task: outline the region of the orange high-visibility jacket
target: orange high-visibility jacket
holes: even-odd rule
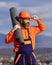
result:
[[[38,26],[29,26],[30,38],[31,36],[32,44],[31,42],[32,46],[32,49],[35,49],[36,44],[35,43],[35,39],[36,35],[45,30],[46,27],[44,23],[39,19],[37,20]],[[15,40],[14,36],[14,32],[12,32],[12,30],[7,34],[6,35],[6,39],[5,40],[6,44],[9,44],[10,42],[14,42],[14,51],[18,51],[20,46],[20,44]],[[22,32],[24,39],[27,39],[28,37],[28,33],[26,29],[22,27]],[[25,45],[27,44],[25,43],[24,43]]]

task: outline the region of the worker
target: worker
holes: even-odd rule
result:
[[[36,65],[36,57],[34,53],[35,47],[36,49],[35,39],[36,35],[40,33],[46,29],[46,27],[44,23],[42,21],[38,16],[33,16],[35,15],[31,16],[29,12],[25,10],[21,11],[17,17],[18,19],[19,17],[19,21],[20,25],[18,25],[18,24],[13,27],[10,32],[6,34],[6,39],[5,40],[8,45],[10,42],[14,42],[14,49],[13,50],[16,54],[15,58],[14,65]],[[21,29],[22,31],[23,36],[24,40],[24,43],[20,44],[15,38],[15,32],[17,29]],[[30,26],[30,19],[35,20],[37,22],[38,26]]]

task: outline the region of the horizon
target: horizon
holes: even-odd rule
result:
[[[36,47],[39,48],[52,48],[52,37],[43,35],[39,35],[37,36],[36,37]],[[0,34],[0,48],[3,48],[8,47],[6,48],[11,47],[13,47],[13,43],[11,44],[6,44],[5,41],[5,34]]]

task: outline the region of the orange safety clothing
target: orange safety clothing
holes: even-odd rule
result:
[[[29,26],[29,31],[32,43],[31,42],[32,46],[33,51],[34,50],[36,46],[35,41],[35,39],[36,35],[45,30],[46,27],[44,23],[39,19],[37,20],[38,26]],[[14,36],[14,32],[12,32],[12,30],[7,34],[6,35],[6,40],[5,40],[8,45],[10,42],[14,42],[14,50],[15,52],[19,50],[20,44],[15,40]],[[27,30],[23,27],[21,28],[24,39],[27,39],[28,38],[28,34]],[[29,43],[24,43],[25,45]],[[24,42],[25,42],[25,41],[24,40]]]

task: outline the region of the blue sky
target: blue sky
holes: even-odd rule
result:
[[[16,7],[18,12],[18,13],[22,10],[24,9],[30,12],[32,14],[30,15],[35,15],[39,16],[46,25],[46,30],[40,34],[50,36],[52,36],[52,0],[0,0],[0,33],[4,33],[5,34],[9,32],[12,28],[12,26],[11,22],[9,9],[12,7]],[[31,21],[31,23],[30,21],[31,25],[35,25],[36,24],[35,21]]]

